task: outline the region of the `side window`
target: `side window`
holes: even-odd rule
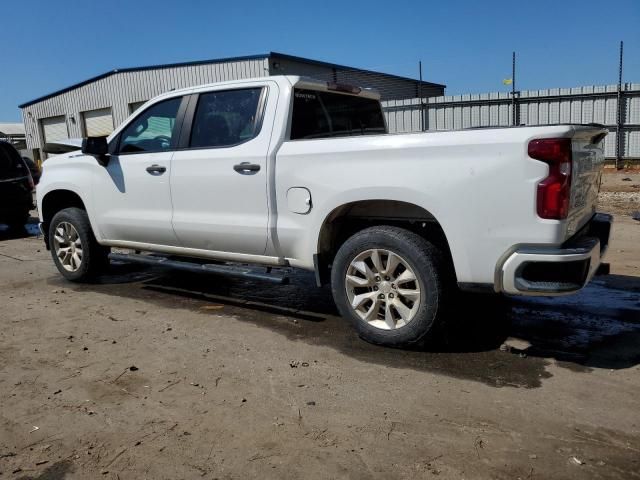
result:
[[[200,94],[193,122],[190,141],[190,148],[225,147],[236,145],[247,141],[253,138],[259,133],[260,123],[260,112],[258,112],[262,88],[243,89],[211,92]]]
[[[174,140],[177,113],[183,97],[178,97],[157,103],[146,110],[132,121],[120,134],[121,141],[119,149],[120,153],[132,153],[155,152],[170,150]]]

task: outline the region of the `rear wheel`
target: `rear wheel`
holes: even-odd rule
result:
[[[401,228],[388,226],[376,226],[361,231],[352,236],[341,246],[334,260],[332,271],[332,290],[335,301],[341,314],[351,322],[362,338],[372,343],[390,346],[402,346],[418,343],[426,338],[442,314],[445,294],[445,270],[442,253],[432,244],[415,233]]]
[[[49,242],[53,259],[60,273],[67,279],[71,281],[80,282],[88,280],[103,272],[108,265],[108,257],[109,249],[98,244],[92,231],[87,214],[84,210],[74,207],[61,210],[54,216],[49,226]]]

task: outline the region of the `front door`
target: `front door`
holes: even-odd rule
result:
[[[171,177],[171,190],[173,202],[173,227],[181,243],[185,247],[210,251],[227,252],[254,255],[263,255],[266,248],[268,227],[267,172],[267,154],[272,126],[266,124],[262,127],[265,104],[270,104],[270,110],[275,108],[276,92],[265,86],[248,87],[239,89],[210,91],[199,94],[197,101],[190,106],[185,118],[185,127],[192,121],[188,140],[183,136],[184,148],[176,152],[173,158]]]
[[[172,164],[172,158],[179,133],[178,114],[183,97],[176,97],[153,104],[130,122],[113,141],[118,144],[109,146],[112,153],[107,167],[98,169],[93,186],[94,202],[97,218],[97,225],[104,240],[118,242],[134,242],[170,246],[179,245],[171,224],[172,210],[170,183]]]

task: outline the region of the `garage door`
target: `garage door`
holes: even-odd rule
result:
[[[86,136],[97,137],[109,135],[114,129],[111,108],[101,109],[83,112],[85,132]]]
[[[45,143],[52,142],[69,138],[65,117],[66,116],[58,116],[42,119],[41,121]]]

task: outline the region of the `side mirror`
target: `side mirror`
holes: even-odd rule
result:
[[[83,139],[82,144],[82,153],[96,157],[96,159],[101,165],[105,166],[108,162],[108,145],[106,137],[88,137]]]

